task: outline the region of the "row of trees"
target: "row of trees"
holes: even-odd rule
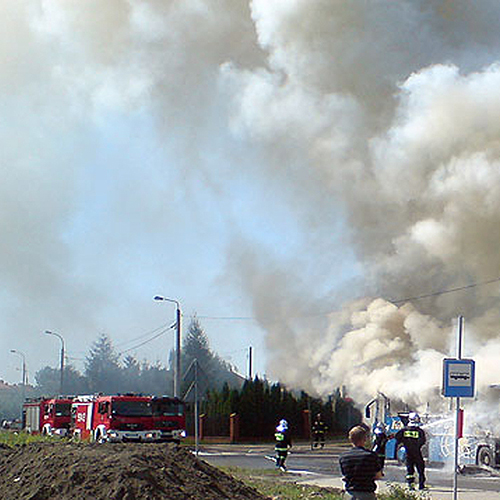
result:
[[[307,409],[312,420],[317,414],[321,414],[330,434],[335,435],[343,434],[352,425],[361,421],[361,415],[351,400],[344,399],[338,390],[326,400],[312,398],[304,392],[296,392],[290,391],[280,383],[271,383],[266,380],[262,380],[257,377],[253,380],[246,380],[241,389],[231,389],[227,384],[220,390],[214,389],[207,392],[206,397],[201,406],[202,411],[207,417],[209,432],[216,434],[219,429],[222,433],[231,413],[237,413],[240,418],[240,435],[245,438],[260,438],[264,436],[272,436],[275,428],[280,419],[284,418],[289,422],[293,434],[303,437],[304,421],[304,414]]]
[[[101,392],[106,393],[143,393],[160,395],[165,394],[172,394],[173,382],[173,365],[174,353],[170,352],[170,368],[164,367],[160,363],[152,364],[146,361],[139,362],[134,356],[128,355],[121,359],[112,344],[111,340],[105,335],[101,335],[93,344],[86,358],[84,372],[81,373],[71,366],[67,367],[65,371],[63,392],[67,394],[76,394]],[[186,372],[192,361],[196,359],[206,375],[205,380],[210,380],[215,387],[221,387],[227,382],[230,386],[241,385],[240,378],[235,373],[233,367],[211,351],[208,339],[198,320],[194,319],[190,324],[182,346],[182,373]],[[37,373],[35,377],[38,389],[43,393],[52,394],[59,392],[60,370],[49,367],[45,367]],[[186,378],[181,389],[182,394],[190,384],[190,380]]]

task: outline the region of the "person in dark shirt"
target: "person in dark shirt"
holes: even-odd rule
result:
[[[385,464],[386,452],[386,447],[388,440],[394,435],[388,436],[383,423],[379,422],[375,427],[374,432],[374,436],[372,448],[372,451],[376,453],[380,461],[381,469],[383,469]]]
[[[313,448],[319,447],[324,448],[325,442],[325,435],[327,428],[326,424],[322,420],[321,414],[318,413],[315,420],[312,425],[313,441]]]
[[[276,466],[282,471],[285,472],[286,468],[285,462],[288,454],[289,449],[292,445],[288,427],[288,422],[283,419],[278,423],[280,424],[276,427],[275,436]]]
[[[419,489],[425,489],[425,465],[421,450],[426,441],[426,437],[425,433],[420,427],[420,417],[416,412],[410,412],[408,420],[408,425],[398,431],[395,436],[398,445],[403,445],[406,451],[406,466],[407,470],[406,479],[408,486],[413,490],[415,481],[415,467],[418,472],[419,478]]]
[[[349,433],[349,438],[352,444],[352,448],[348,451],[342,454],[339,459],[340,468],[343,475],[343,479],[347,493],[352,500],[376,500],[375,490],[376,486],[375,480],[382,478],[381,466],[376,453],[366,449],[365,447],[369,434],[366,427],[358,425],[352,428]]]

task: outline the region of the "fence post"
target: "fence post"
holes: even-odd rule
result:
[[[204,425],[206,414],[200,414],[199,419],[199,438],[201,441],[204,437],[205,432]]]
[[[309,409],[304,409],[303,412],[303,432],[304,438],[309,440],[311,437],[311,413]]]
[[[230,417],[230,443],[234,443],[239,441],[240,434],[239,421],[239,415],[236,413],[231,413],[229,419]]]

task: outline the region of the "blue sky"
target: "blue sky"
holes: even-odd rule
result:
[[[47,255],[40,255],[55,282],[31,283],[33,295],[43,293],[26,328],[16,324],[23,331],[16,340],[4,336],[4,347],[18,349],[26,354],[30,379],[44,365],[57,366],[59,345],[57,339],[41,334],[46,329],[56,331],[65,337],[68,360],[81,370],[90,344],[102,333],[109,335],[120,352],[144,341],[144,334],[174,320],[174,306],[152,302],[152,296],[159,294],[180,300],[186,329],[192,315],[198,315],[213,349],[244,373],[248,372],[248,346],[253,346],[255,373],[266,374],[267,351],[264,328],[255,320],[251,304],[228,271],[228,251],[235,236],[276,262],[295,261],[297,254],[302,268],[295,271],[298,277],[312,272],[315,251],[303,256],[304,241],[294,212],[274,183],[261,183],[241,166],[262,160],[243,147],[230,158],[221,148],[211,147],[201,153],[202,169],[186,167],[186,159],[178,157],[177,147],[158,135],[152,115],[145,112],[123,114],[110,111],[55,140],[51,147],[64,151],[64,161],[58,160],[61,169],[70,171],[71,182],[64,186],[48,184],[40,200],[35,190],[25,196],[34,200],[33,210],[43,210],[45,205],[60,198],[62,188],[65,205],[57,208],[56,220],[50,220],[50,209],[44,224],[55,231],[57,242]],[[146,361],[165,363],[174,340],[172,332],[127,353]],[[19,379],[19,358],[9,354],[1,377],[10,382]],[[230,163],[236,160],[240,163],[237,168]]]

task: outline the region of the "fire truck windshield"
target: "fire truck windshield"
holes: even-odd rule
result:
[[[61,417],[70,416],[71,414],[71,404],[67,403],[56,403],[55,406],[55,416],[57,417]]]
[[[153,414],[156,416],[179,416],[183,415],[184,411],[183,405],[177,402],[167,401],[155,401],[153,404]]]
[[[112,414],[116,415],[127,416],[152,416],[152,412],[151,403],[148,401],[126,401],[118,400],[112,402]]]

